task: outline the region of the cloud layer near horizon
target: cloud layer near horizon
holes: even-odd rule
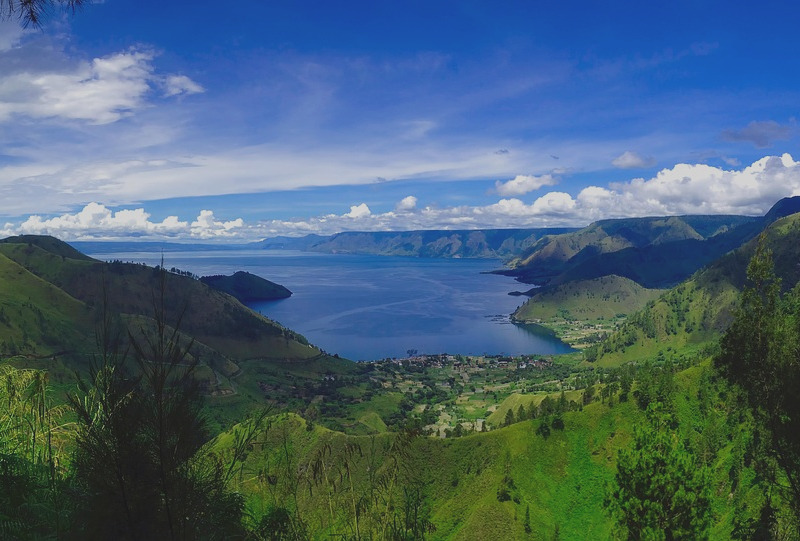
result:
[[[607,187],[591,186],[582,189],[574,196],[562,191],[547,192],[528,203],[515,197],[504,198],[487,206],[419,207],[417,197],[410,195],[400,200],[392,211],[374,214],[365,202],[354,202],[348,212],[291,220],[270,220],[246,222],[240,218],[218,219],[212,210],[203,209],[194,220],[183,220],[176,216],[170,216],[158,222],[143,208],[113,211],[100,203],[91,203],[78,212],[47,218],[34,215],[19,223],[6,223],[0,234],[48,234],[69,240],[138,238],[147,239],[198,240],[232,239],[247,241],[278,235],[326,234],[354,230],[464,229],[483,228],[583,226],[598,219],[649,216],[692,214],[733,214],[762,215],[779,199],[800,194],[800,164],[788,154],[780,156],[767,156],[740,170],[727,170],[706,165],[677,164],[649,179],[638,178],[625,182],[610,183]]]

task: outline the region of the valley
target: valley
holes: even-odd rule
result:
[[[113,259],[98,261],[51,237],[11,237],[0,242],[0,352],[5,382],[3,404],[20,404],[21,410],[0,410],[0,422],[37,412],[26,403],[34,399],[47,413],[31,425],[11,423],[0,450],[0,461],[14,458],[14,441],[26,441],[27,426],[39,426],[24,464],[45,465],[58,455],[57,482],[25,469],[30,489],[0,475],[6,485],[44,502],[97,481],[84,477],[87,438],[95,429],[84,405],[130,384],[157,401],[164,397],[153,386],[162,367],[171,392],[194,397],[200,441],[193,447],[187,475],[200,475],[206,462],[220,467],[216,490],[241,495],[241,535],[269,539],[317,539],[333,535],[357,538],[449,539],[610,537],[619,528],[623,498],[647,498],[646,494],[627,494],[620,469],[661,455],[665,479],[676,479],[674,469],[688,463],[697,476],[681,481],[695,483],[691,532],[719,540],[763,528],[794,528],[791,493],[767,491],[793,472],[787,464],[766,477],[772,451],[752,447],[760,416],[741,406],[738,383],[728,382],[720,364],[725,359],[749,359],[745,336],[727,338],[726,329],[747,315],[736,310],[741,298],[761,302],[747,292],[757,267],[776,288],[769,290],[788,321],[795,316],[800,214],[782,212],[737,246],[674,287],[652,288],[620,273],[574,280],[564,278],[585,259],[586,247],[559,263],[559,276],[532,290],[511,317],[520,323],[542,325],[575,348],[572,352],[474,353],[409,351],[379,360],[355,363],[319,348],[299,333],[249,309],[229,293],[249,302],[254,291],[287,299],[287,288],[246,274],[199,279],[196,269],[178,270]],[[661,230],[653,247],[684,242],[688,222],[726,236],[756,220],[678,220],[679,239]],[[48,533],[53,521],[13,500],[5,503],[24,512],[20,523],[0,514],[0,526],[18,533],[29,527]],[[96,404],[118,438],[128,437],[114,419],[116,410],[136,417],[147,406],[122,398],[115,409]],[[43,506],[65,520],[81,514],[81,509]],[[793,345],[797,337],[786,329],[775,336]],[[559,244],[565,233],[554,234],[540,249]],[[668,493],[675,506],[683,505],[679,491]],[[776,514],[765,520],[762,510],[769,504]],[[302,288],[292,287],[292,298],[303,296]],[[31,395],[32,381],[45,382]],[[522,297],[502,296],[516,305]],[[793,200],[777,208],[793,209]],[[315,255],[307,263],[326,261]]]

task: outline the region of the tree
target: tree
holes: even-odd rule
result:
[[[620,402],[625,402],[628,400],[628,396],[631,390],[634,379],[633,375],[635,368],[629,364],[622,368],[619,375],[620,381],[620,388],[621,392],[620,397]]]
[[[771,252],[767,245],[766,237],[762,234],[747,270],[749,285],[742,292],[739,308],[732,323],[721,340],[720,354],[715,358],[715,366],[728,382],[741,392],[749,409],[752,413],[757,433],[765,440],[761,448],[765,458],[777,466],[782,475],[770,475],[773,486],[789,499],[796,517],[800,520],[800,404],[796,394],[800,380],[800,291],[800,285],[781,296],[781,281],[774,272]]]
[[[588,405],[593,401],[595,393],[595,388],[593,385],[589,385],[584,391],[582,399],[584,405]]]
[[[532,530],[530,520],[530,509],[529,505],[526,505],[525,518],[524,516],[523,527],[525,532],[529,534],[530,534]]]
[[[84,4],[89,3],[87,0],[0,0],[0,19],[15,19],[20,21],[23,27],[32,26],[36,28],[40,27],[44,19],[55,9],[67,10],[73,12],[83,7]]]
[[[514,424],[515,420],[514,414],[512,409],[510,408],[506,411],[504,422],[504,426],[509,426],[513,424]]]
[[[83,492],[76,522],[83,529],[75,533],[77,537],[97,539],[211,539],[235,536],[240,533],[243,504],[241,497],[228,491],[226,485],[231,471],[205,446],[210,436],[201,408],[203,397],[194,375],[198,360],[190,354],[193,342],[179,334],[180,320],[172,328],[165,323],[165,277],[163,270],[160,291],[154,297],[154,318],[151,326],[142,326],[136,333],[128,331],[126,339],[119,322],[105,311],[102,328],[98,334],[99,354],[90,372],[89,382],[80,381],[78,391],[69,398],[78,418],[79,429],[74,463],[76,480]]]
[[[675,430],[672,415],[666,412],[661,404],[655,402],[650,404],[647,411],[648,422],[636,427],[632,444],[629,448],[620,450],[615,480],[605,502],[606,508],[615,519],[624,537],[629,540],[648,539],[658,540],[701,539],[706,537],[710,519],[710,497],[706,469],[700,466],[688,449],[686,443]]]

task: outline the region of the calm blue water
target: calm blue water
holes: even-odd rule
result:
[[[567,345],[533,327],[513,324],[507,318],[525,298],[508,296],[508,291],[519,290],[521,285],[508,277],[479,273],[501,267],[498,260],[426,259],[398,257],[318,254],[292,251],[239,250],[198,252],[164,252],[164,265],[190,271],[198,275],[227,274],[244,270],[286,286],[294,293],[291,298],[277,301],[250,303],[251,308],[306,336],[311,342],[327,351],[354,360],[369,360],[406,356],[408,350],[415,349],[420,353],[483,354],[562,353],[571,351]],[[153,266],[161,262],[161,254],[143,252],[91,253],[97,259],[143,262]]]

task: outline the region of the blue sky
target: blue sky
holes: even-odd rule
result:
[[[507,2],[237,2],[235,10],[225,3],[106,0],[71,16],[54,15],[41,30],[22,30],[16,21],[0,22],[0,234],[47,233],[70,239],[126,237],[209,241],[356,230],[584,225],[599,218],[690,213],[763,214],[778,198],[800,194],[798,131],[800,33],[795,30],[800,8],[788,2]]]

